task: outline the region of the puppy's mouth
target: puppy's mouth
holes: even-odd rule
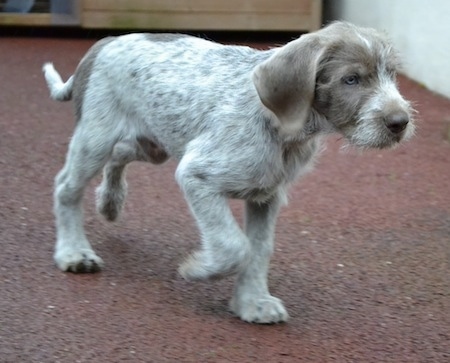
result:
[[[372,140],[364,142],[361,140],[357,140],[350,138],[352,139],[348,139],[350,144],[357,147],[357,148],[366,149],[386,149],[395,147],[399,144],[401,140],[396,139],[392,138],[382,138],[374,140]]]
[[[348,132],[343,132],[345,139],[352,145],[359,148],[368,149],[370,148],[375,149],[385,149],[395,147],[412,136],[414,132],[414,127],[412,123],[407,125],[403,130],[395,130],[394,132],[386,127],[382,122],[359,123],[350,130],[345,130]]]

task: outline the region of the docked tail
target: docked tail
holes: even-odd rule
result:
[[[66,83],[63,82],[59,74],[55,69],[52,63],[46,63],[43,67],[44,74],[48,87],[50,91],[50,97],[55,100],[62,101],[67,101],[71,100],[72,96],[73,82],[73,75],[68,79]]]

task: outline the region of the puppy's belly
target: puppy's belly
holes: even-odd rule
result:
[[[251,188],[240,190],[227,191],[226,193],[227,197],[234,199],[240,199],[253,201],[262,203],[268,200],[275,194],[277,190],[277,186],[269,188]]]

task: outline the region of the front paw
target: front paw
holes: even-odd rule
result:
[[[284,322],[288,320],[289,316],[281,300],[270,295],[258,296],[234,297],[230,302],[230,309],[239,317],[246,322],[264,324],[270,324]]]
[[[202,250],[197,251],[190,255],[180,266],[178,270],[181,276],[186,280],[191,281],[209,279],[218,279],[233,275],[239,272],[247,262],[248,253],[246,249],[242,249],[234,253],[217,253],[213,254],[208,251]]]
[[[235,273],[236,271],[236,266],[233,265],[229,266],[224,266],[216,261],[208,254],[203,251],[197,251],[188,257],[180,266],[178,270],[181,276],[185,279],[189,281],[201,280],[208,279],[219,279]]]

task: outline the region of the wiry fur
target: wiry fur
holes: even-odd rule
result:
[[[288,315],[281,301],[269,294],[267,283],[268,266],[273,247],[274,227],[279,208],[284,203],[286,187],[311,167],[319,148],[322,135],[334,132],[342,134],[348,141],[361,147],[391,147],[414,132],[409,104],[399,95],[395,82],[397,59],[390,43],[373,30],[360,28],[344,23],[336,23],[317,32],[305,35],[279,48],[263,51],[241,46],[226,46],[190,36],[163,34],[132,34],[100,41],[86,55],[69,81],[64,84],[51,64],[46,64],[43,70],[53,99],[62,100],[74,99],[77,122],[64,167],[55,180],[55,207],[57,240],[54,258],[60,269],[74,272],[98,270],[103,264],[88,242],[83,227],[81,201],[85,185],[103,168],[103,180],[97,191],[97,209],[110,221],[118,217],[126,196],[125,166],[135,160],[159,164],[171,157],[179,160],[176,178],[197,221],[202,237],[202,247],[181,266],[179,271],[186,279],[200,279],[237,274],[235,292],[230,304],[232,310],[243,320],[262,323],[286,321]],[[246,222],[244,232],[233,218],[227,198],[242,198],[246,204]]]

